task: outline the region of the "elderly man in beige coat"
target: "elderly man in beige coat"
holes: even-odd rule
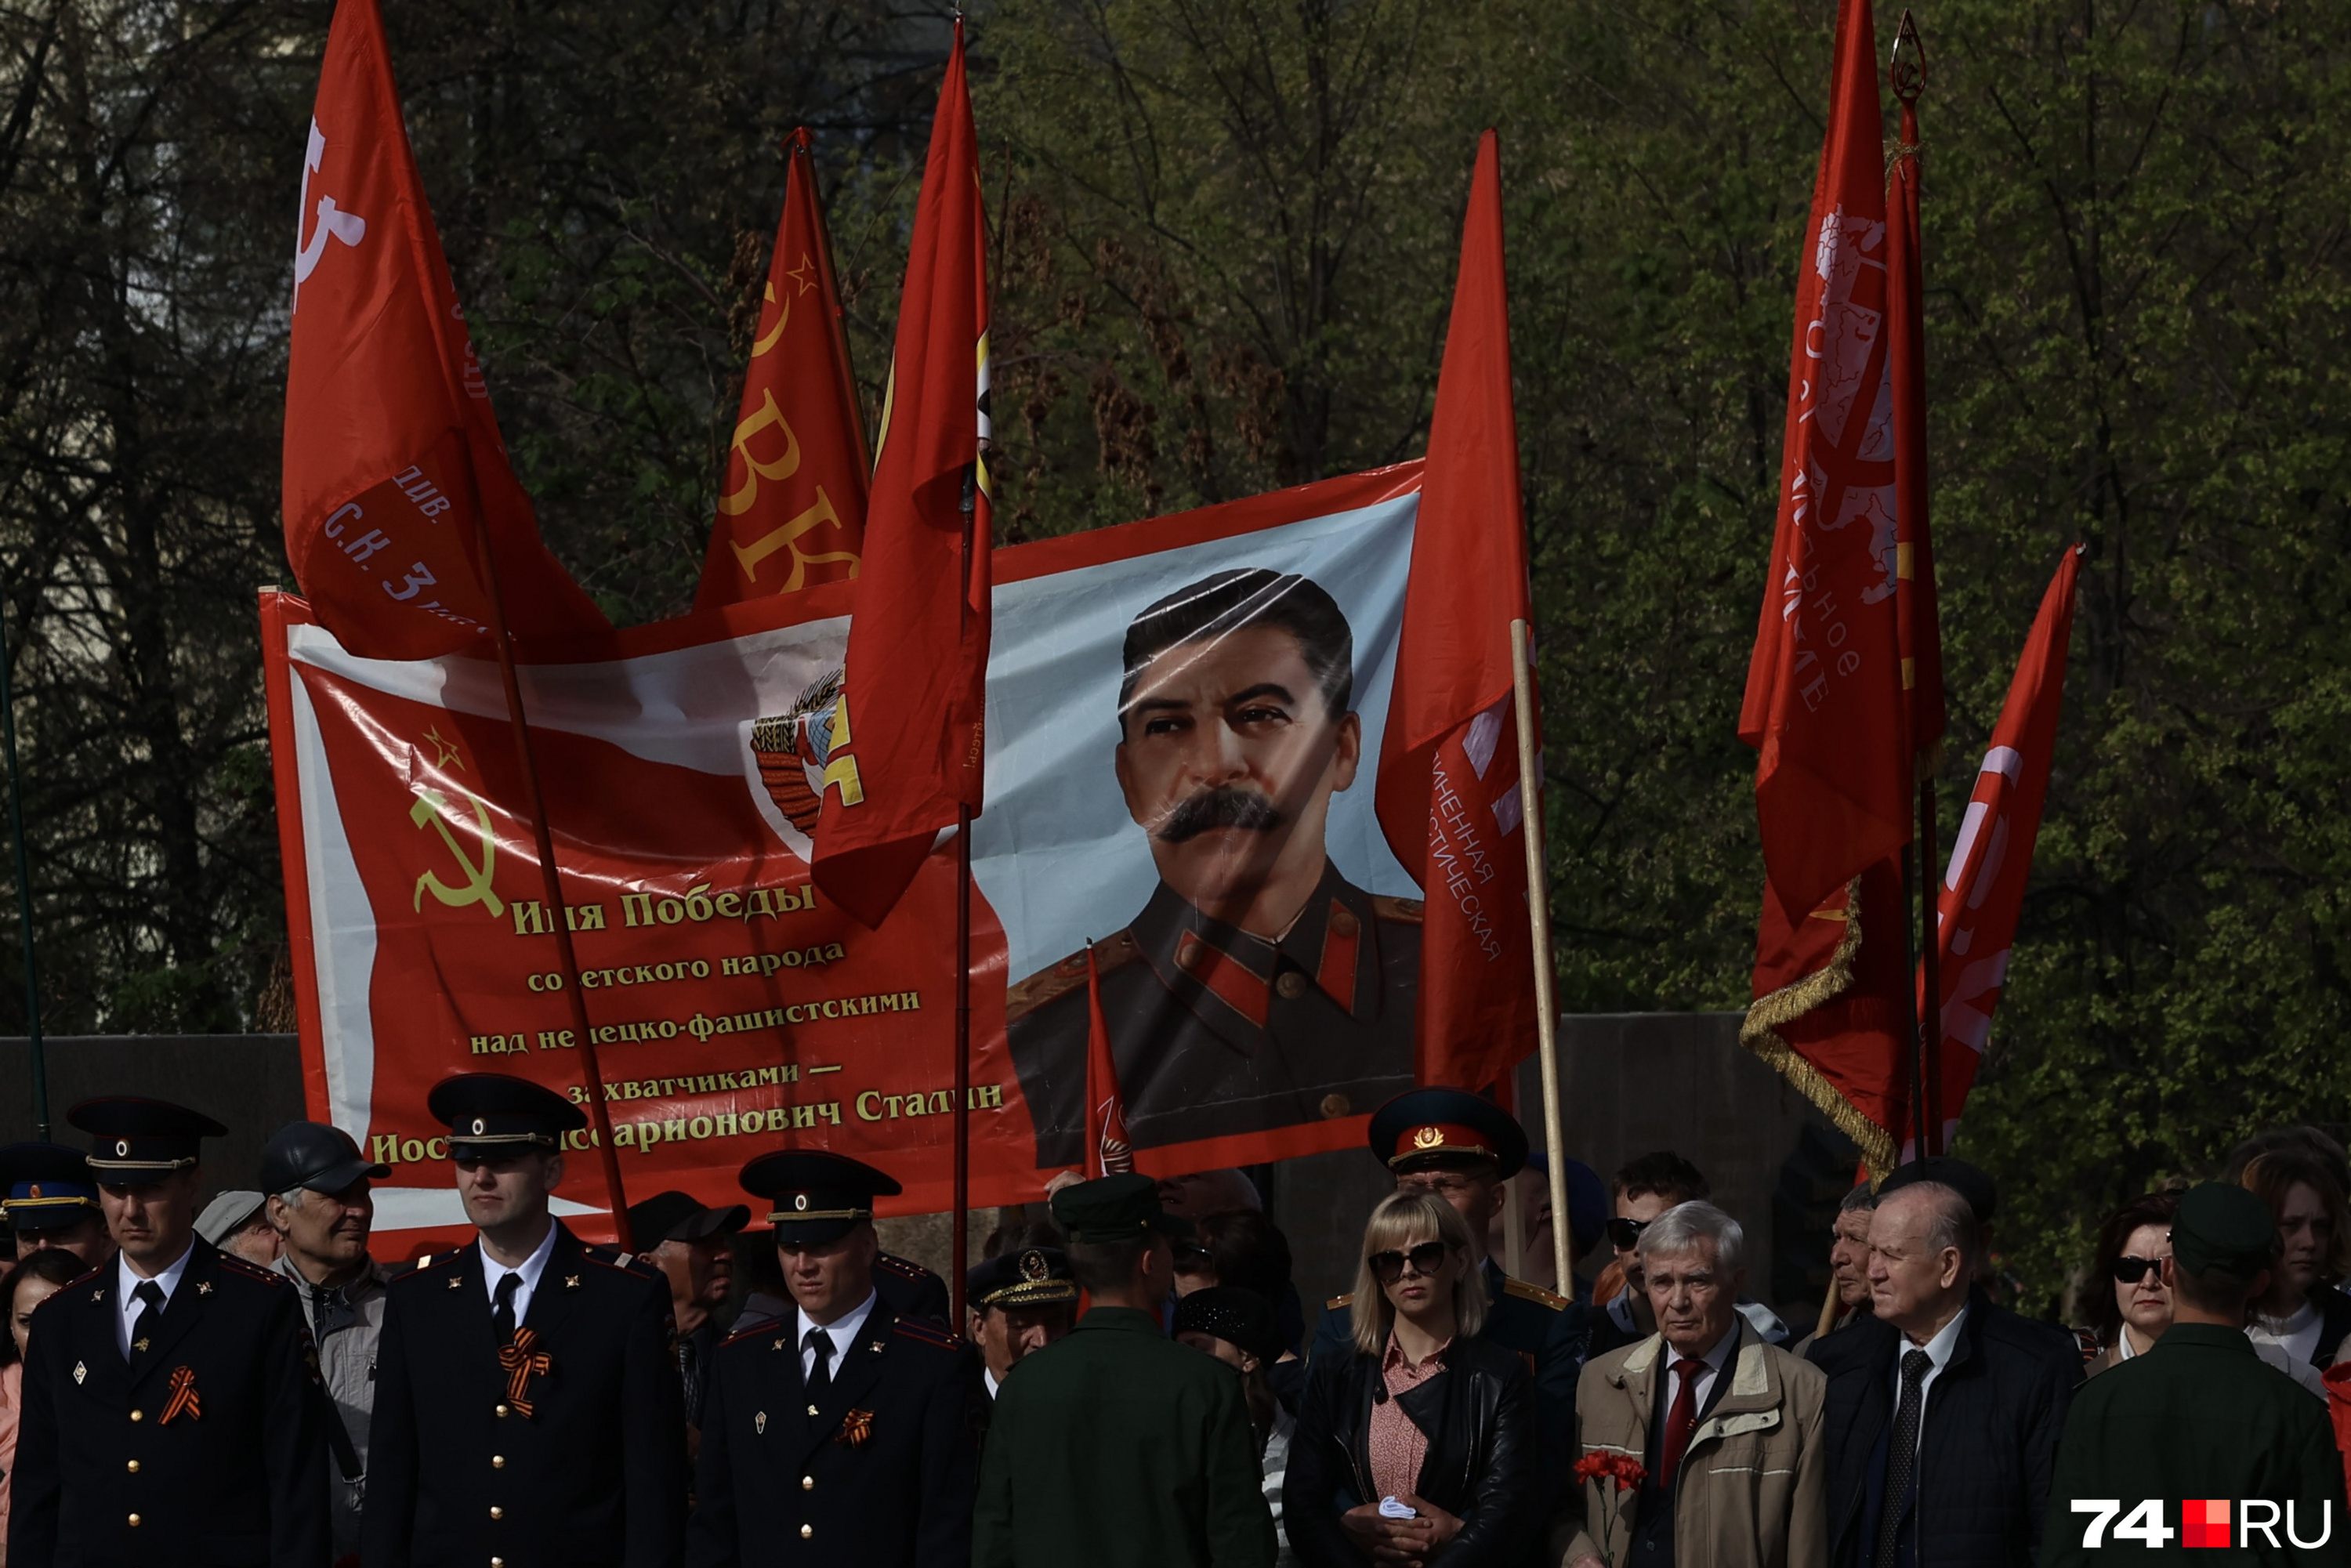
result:
[[[1670,1209],[1644,1229],[1638,1246],[1658,1333],[1592,1360],[1582,1372],[1577,1398],[1586,1522],[1567,1551],[1568,1568],[1674,1568],[1677,1563],[1716,1568],[1823,1568],[1828,1557],[1823,1408],[1826,1378],[1810,1364],[1763,1342],[1735,1308],[1744,1280],[1742,1228],[1710,1203],[1692,1200]],[[1613,1459],[1625,1474],[1588,1473]]]

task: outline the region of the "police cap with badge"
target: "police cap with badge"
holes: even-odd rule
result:
[[[449,1127],[452,1159],[487,1159],[534,1149],[559,1153],[566,1135],[588,1126],[588,1115],[563,1095],[537,1083],[506,1074],[479,1072],[454,1075],[436,1083],[427,1096],[428,1113]]]
[[[1008,1310],[1076,1304],[1079,1291],[1065,1252],[1059,1248],[1031,1247],[1009,1251],[972,1267],[967,1273],[966,1300],[976,1310]]]
[[[737,1180],[747,1193],[769,1201],[768,1218],[778,1246],[824,1247],[848,1235],[859,1222],[872,1220],[875,1197],[900,1196],[903,1186],[881,1171],[854,1159],[822,1150],[785,1150],[755,1158],[742,1168]]]
[[[68,1111],[68,1122],[93,1136],[88,1165],[101,1185],[140,1185],[198,1166],[203,1138],[226,1136],[227,1127],[199,1112],[167,1102],[131,1096],[111,1096],[83,1101]]]
[[[1529,1141],[1516,1120],[1488,1099],[1464,1091],[1447,1087],[1428,1087],[1409,1091],[1383,1104],[1369,1120],[1368,1140],[1374,1152],[1395,1172],[1458,1166],[1491,1161],[1506,1179],[1525,1165]]]
[[[54,1144],[28,1142],[0,1147],[0,1184],[5,1184],[5,1197],[0,1202],[7,1225],[19,1234],[75,1227],[86,1218],[100,1216],[97,1179],[85,1151]]]

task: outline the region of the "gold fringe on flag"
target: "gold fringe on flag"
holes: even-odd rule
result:
[[[1826,967],[1754,1000],[1740,1030],[1740,1043],[1778,1071],[1859,1147],[1874,1184],[1889,1173],[1898,1151],[1890,1134],[1858,1111],[1813,1063],[1794,1051],[1776,1030],[1844,994],[1853,983],[1853,967],[1862,941],[1859,877],[1848,884],[1846,929]]]

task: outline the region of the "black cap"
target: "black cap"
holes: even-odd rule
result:
[[[99,1215],[97,1178],[83,1150],[57,1145],[26,1141],[0,1148],[0,1183],[5,1183],[5,1197],[0,1201],[8,1226],[20,1233],[65,1228],[79,1223],[86,1216]]]
[[[1067,1186],[1051,1197],[1051,1213],[1072,1242],[1099,1244],[1133,1240],[1150,1228],[1173,1237],[1189,1237],[1195,1230],[1189,1218],[1166,1213],[1161,1207],[1156,1179],[1140,1173],[1125,1173]]]
[[[1032,1247],[1008,1252],[972,1267],[967,1273],[966,1299],[974,1308],[1015,1308],[1074,1303],[1080,1294],[1064,1251],[1058,1248]]]
[[[1171,1330],[1173,1335],[1196,1331],[1232,1343],[1270,1367],[1284,1351],[1271,1306],[1258,1292],[1238,1285],[1204,1288],[1180,1298],[1176,1305]]]
[[[1427,1087],[1406,1092],[1384,1103],[1370,1118],[1368,1140],[1374,1153],[1395,1172],[1437,1167],[1479,1160],[1493,1160],[1506,1178],[1524,1166],[1529,1146],[1523,1130],[1513,1117],[1482,1096],[1450,1087]]]
[[[1931,1155],[1897,1166],[1879,1186],[1877,1196],[1881,1199],[1902,1187],[1923,1182],[1933,1182],[1951,1187],[1967,1202],[1978,1225],[1990,1224],[1996,1211],[1996,1187],[1991,1178],[1971,1163],[1949,1155]]]
[[[298,1121],[279,1130],[265,1147],[257,1176],[262,1189],[272,1196],[300,1187],[329,1195],[342,1192],[362,1178],[381,1181],[390,1176],[388,1166],[367,1160],[349,1134],[330,1124]]]
[[[117,1096],[83,1101],[68,1111],[69,1124],[94,1135],[89,1164],[99,1182],[131,1182],[161,1176],[198,1165],[202,1138],[225,1136],[227,1128],[204,1113],[170,1103],[137,1097]]]
[[[564,1096],[538,1083],[506,1074],[477,1072],[447,1077],[434,1086],[426,1098],[429,1113],[451,1128],[451,1155],[456,1158],[507,1153],[521,1148],[560,1149],[563,1135],[588,1125],[587,1114]]]
[[[889,1176],[855,1159],[821,1150],[786,1150],[758,1157],[744,1166],[737,1179],[746,1192],[771,1202],[769,1218],[778,1243],[821,1247],[848,1234],[859,1222],[871,1219],[875,1197],[901,1195],[903,1186]]]
[[[628,1230],[633,1250],[647,1253],[668,1240],[694,1241],[742,1229],[748,1223],[749,1209],[741,1204],[720,1207],[708,1207],[685,1193],[671,1190],[657,1194],[627,1208]]]
[[[2181,1199],[2170,1229],[2172,1253],[2180,1272],[2199,1276],[2223,1274],[2244,1285],[2272,1265],[2278,1235],[2273,1217],[2262,1198],[2240,1186],[2208,1182],[2192,1188]]]

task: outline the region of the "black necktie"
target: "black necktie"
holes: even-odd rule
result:
[[[132,1326],[131,1347],[133,1357],[147,1351],[160,1329],[160,1320],[165,1302],[163,1292],[157,1281],[143,1281],[133,1290],[133,1296],[143,1304]]]
[[[501,1279],[496,1287],[494,1308],[494,1328],[497,1342],[502,1347],[513,1341],[517,1326],[515,1301],[521,1281],[518,1273],[509,1272]]]
[[[1918,1447],[1923,1399],[1923,1383],[1933,1364],[1926,1351],[1911,1349],[1904,1354],[1901,1364],[1902,1388],[1894,1428],[1884,1502],[1879,1523],[1875,1562],[1876,1568],[1896,1568],[1896,1540],[1902,1519],[1909,1509]]]
[[[813,1353],[814,1362],[807,1380],[807,1391],[811,1402],[821,1402],[830,1386],[830,1362],[834,1347],[830,1334],[821,1327],[811,1327],[804,1337],[803,1348]]]

